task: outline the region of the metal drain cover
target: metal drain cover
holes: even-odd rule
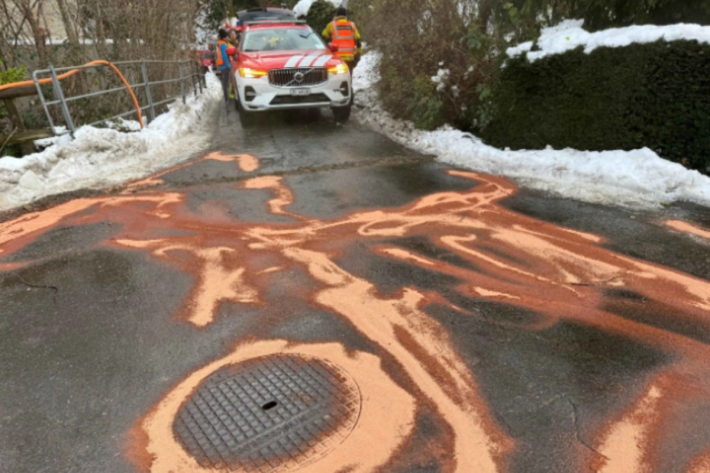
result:
[[[222,368],[206,379],[180,410],[173,426],[175,437],[202,467],[264,473],[271,473],[287,471],[325,456],[348,436],[357,422],[361,407],[361,398],[357,385],[343,370],[321,359],[292,355],[275,355],[255,359]]]

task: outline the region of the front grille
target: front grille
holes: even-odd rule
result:
[[[304,87],[317,86],[326,83],[328,79],[328,71],[324,68],[296,68],[292,69],[278,69],[269,71],[268,75],[270,84],[279,87]]]
[[[271,101],[270,105],[285,105],[302,104],[325,103],[329,103],[330,101],[328,97],[324,94],[320,93],[321,94],[313,94],[306,96],[291,96],[289,95],[277,96]]]

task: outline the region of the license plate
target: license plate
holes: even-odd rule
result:
[[[294,96],[307,96],[311,94],[311,89],[307,88],[299,88],[295,89],[291,89],[291,95]]]

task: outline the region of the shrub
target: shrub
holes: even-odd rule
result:
[[[4,71],[0,71],[0,85],[4,85],[16,82],[20,82],[28,79],[28,75],[24,65],[16,68],[10,68]]]
[[[581,49],[547,57],[531,64],[525,57],[509,59],[493,92],[494,120],[481,133],[483,139],[491,145],[516,149],[540,149],[550,145],[555,148],[572,148],[597,151],[617,149],[630,150],[648,146],[664,158],[698,169],[706,169],[710,164],[710,46],[689,41],[661,42],[649,44],[636,44],[623,48],[600,48],[587,55]]]
[[[332,22],[336,12],[336,7],[330,2],[323,0],[318,0],[312,4],[309,10],[306,18],[308,25],[312,27],[318,35],[322,33],[330,22]]]
[[[496,35],[483,34],[475,19],[475,8],[461,5],[457,0],[373,0],[370,5],[366,0],[357,0],[353,3],[362,19],[363,40],[382,52],[381,79],[378,88],[385,108],[396,117],[412,121],[420,128],[431,129],[448,122],[469,131],[482,121],[487,99],[486,92],[494,82],[500,63],[495,51],[503,48]],[[442,81],[431,81],[441,73]]]
[[[14,68],[10,68],[0,72],[0,85],[4,85],[17,82],[20,82],[28,79],[28,75],[24,66]],[[11,130],[11,122],[8,118],[8,113],[3,101],[0,101],[0,134],[5,133],[9,133]]]

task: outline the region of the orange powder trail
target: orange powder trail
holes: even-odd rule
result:
[[[415,254],[411,252],[397,248],[387,247],[382,247],[380,248],[374,248],[374,250],[380,253],[405,261],[409,261],[418,263],[425,266],[434,266],[434,263],[431,262],[424,258],[422,258]]]
[[[184,306],[185,315],[180,317],[201,328],[213,322],[215,315],[220,303],[227,301],[235,303],[256,304],[260,302],[258,292],[245,281],[245,268],[239,265],[239,255],[234,249],[223,247],[195,249],[191,244],[174,244],[163,240],[153,241],[133,241],[120,239],[113,242],[120,247],[152,250],[154,255],[159,258],[174,263],[185,269],[196,268],[197,279],[193,289],[186,299]],[[181,257],[182,253],[190,254],[192,258]]]
[[[677,333],[599,310],[607,300],[606,289],[624,289],[671,307],[684,324],[704,324],[710,320],[710,283],[660,266],[620,255],[600,246],[602,238],[569,230],[506,210],[498,202],[516,192],[514,185],[501,178],[455,171],[450,174],[481,183],[466,192],[444,192],[427,196],[401,208],[359,212],[331,221],[304,218],[293,224],[253,224],[214,220],[190,213],[184,206],[184,196],[166,194],[163,205],[135,196],[103,201],[94,215],[75,218],[81,224],[101,217],[123,224],[123,235],[110,243],[115,247],[144,251],[194,276],[195,285],[185,304],[185,318],[200,328],[213,321],[218,305],[224,301],[246,304],[260,304],[257,276],[265,278],[296,265],[306,268],[316,287],[312,302],[344,318],[394,359],[420,395],[425,396],[455,436],[450,449],[457,473],[502,471],[513,443],[496,426],[474,378],[444,328],[423,310],[427,304],[441,302],[442,296],[433,297],[412,288],[402,287],[401,296],[385,298],[378,293],[376,284],[343,270],[322,248],[337,242],[340,249],[368,243],[375,253],[456,278],[460,283],[453,289],[466,297],[495,299],[539,314],[540,321],[524,328],[541,331],[561,321],[571,321],[639,341],[675,357],[682,368],[694,373],[710,356],[710,346]],[[663,384],[651,385],[635,406],[600,437],[600,448],[610,460],[603,466],[609,471],[636,471],[652,459],[643,453],[645,448],[627,440],[644,435],[653,442],[657,436],[653,426],[663,422],[662,400],[670,388]],[[7,251],[13,251],[59,222],[73,222],[71,214],[81,209],[65,208],[59,221],[45,213],[35,217],[45,223],[17,222],[19,233],[0,233],[11,245]],[[470,265],[455,265],[396,247],[396,237],[421,237]],[[275,193],[268,207],[276,214],[289,215],[285,208],[293,202],[293,195],[279,178],[260,178],[245,182],[244,188],[268,189]],[[270,257],[267,273],[249,266],[251,259]],[[150,233],[161,229],[181,236],[154,238]],[[394,448],[378,457],[379,465],[395,454]],[[639,412],[648,413],[648,423],[636,421]],[[336,470],[314,469],[320,473],[331,473]],[[617,445],[628,445],[622,453]]]
[[[682,221],[669,221],[665,223],[669,227],[681,232],[687,233],[704,238],[710,240],[710,230],[706,230]]]
[[[457,472],[464,473],[473,471],[483,473],[499,471],[498,464],[500,457],[510,449],[512,442],[495,429],[486,410],[486,405],[475,387],[475,383],[464,363],[456,353],[447,335],[437,323],[419,310],[423,295],[409,288],[400,299],[387,300],[378,297],[374,285],[349,274],[330,261],[325,254],[293,248],[284,252],[288,257],[307,266],[314,279],[330,287],[316,294],[316,300],[322,305],[344,316],[365,335],[395,357],[415,383],[433,403],[454,432],[455,442],[453,454]],[[426,370],[421,355],[439,361],[434,370],[447,372],[451,380],[451,385],[442,385],[441,379],[435,379],[435,373]],[[412,347],[405,347],[394,333],[397,328],[402,329],[418,342],[423,354],[412,351]]]
[[[146,178],[129,183],[123,191],[124,194],[131,194],[142,188],[151,187],[164,184],[163,176],[195,165],[205,161],[236,162],[241,170],[245,172],[251,172],[255,171],[260,167],[259,160],[255,157],[247,154],[227,155],[220,152],[214,152],[195,161],[180,164],[167,169]]]
[[[268,203],[271,214],[292,216],[302,220],[302,218],[285,210],[286,207],[294,203],[294,199],[293,194],[289,188],[283,184],[281,177],[273,176],[263,176],[245,181],[240,188],[249,189],[267,189],[272,191],[276,195]]]
[[[661,470],[655,465],[663,437],[670,435],[666,426],[674,416],[674,409],[702,400],[706,400],[710,392],[708,385],[701,380],[707,376],[707,369],[701,365],[700,371],[690,377],[682,373],[688,367],[680,367],[676,370],[666,368],[649,382],[643,394],[631,404],[628,410],[606,425],[598,436],[597,449],[602,457],[593,469],[600,473],[643,473]],[[690,461],[690,473],[700,473],[708,470],[703,470],[707,458],[702,455]]]
[[[150,210],[139,209],[140,213],[149,217],[165,218],[171,214],[164,210],[166,206],[171,206],[182,202],[183,196],[176,193],[168,193],[152,194],[148,193],[137,196],[122,196],[84,199],[78,199],[65,203],[44,211],[26,214],[14,219],[0,224],[0,257],[8,255],[24,247],[52,229],[62,225],[70,226],[97,222],[108,218],[109,213],[126,205],[139,207],[143,204],[154,205]],[[73,217],[77,214],[86,211],[95,206],[97,211],[84,217]]]
[[[548,315],[566,317],[571,306],[585,307],[595,311],[603,297],[599,289],[623,287],[638,292],[652,300],[663,293],[665,302],[685,312],[688,320],[707,320],[710,313],[710,283],[681,273],[619,255],[596,245],[594,239],[585,234],[579,234],[508,211],[495,202],[511,194],[515,188],[503,179],[468,174],[484,182],[468,193],[444,193],[428,196],[402,209],[358,213],[334,222],[311,221],[295,228],[255,227],[247,230],[248,236],[267,246],[271,242],[293,245],[334,238],[347,239],[423,235],[484,269],[489,276],[467,270],[467,279],[485,280],[486,284],[471,284],[490,293],[499,293],[521,298],[511,303]],[[492,254],[481,245],[493,246],[498,251]],[[431,265],[411,260],[429,270]],[[512,257],[504,260],[498,256],[501,252]]]
[[[317,303],[345,317],[364,334],[392,355],[417,386],[432,402],[456,436],[451,452],[456,460],[456,471],[499,471],[501,459],[512,444],[493,424],[474,381],[443,330],[419,308],[426,303],[425,296],[412,289],[405,290],[401,299],[386,300],[378,297],[374,284],[349,274],[333,263],[326,254],[304,248],[320,241],[351,241],[423,235],[485,270],[485,274],[447,265],[398,249],[381,252],[389,257],[401,258],[430,270],[454,274],[466,283],[457,289],[464,294],[499,299],[540,313],[554,320],[575,320],[646,342],[657,342],[659,346],[692,357],[708,356],[709,350],[704,344],[598,310],[605,287],[626,287],[652,299],[662,293],[667,303],[683,311],[690,321],[707,319],[710,305],[710,284],[683,274],[616,254],[598,246],[600,238],[563,229],[503,209],[496,203],[516,191],[506,180],[457,172],[460,177],[482,180],[483,184],[468,192],[446,192],[425,197],[401,209],[357,213],[335,221],[310,220],[287,226],[261,225],[257,226],[211,225],[209,234],[241,234],[251,251],[277,253],[307,267],[313,279],[326,286],[314,296]],[[289,203],[292,197],[279,194],[281,182],[274,179],[253,180],[247,187],[275,189],[277,198],[271,206],[272,212],[284,212],[282,202]],[[200,232],[201,223],[177,222],[178,227]],[[431,367],[430,359],[441,360],[438,367]],[[447,372],[447,377],[436,377],[434,371]],[[188,250],[198,254],[200,246]],[[511,256],[507,259],[500,258],[500,253]],[[498,249],[494,254],[487,247]]]
[[[245,172],[252,172],[257,170],[260,166],[259,161],[256,157],[246,154],[240,154],[236,156],[240,169]]]
[[[653,383],[630,412],[623,417],[620,421],[612,425],[606,434],[598,450],[604,458],[600,467],[597,471],[601,473],[643,473],[650,470],[646,457],[646,452],[649,433],[654,423],[658,421],[657,416],[658,406],[663,395],[663,390]]]
[[[102,199],[78,199],[66,203],[53,208],[51,212],[46,211],[27,214],[9,222],[0,223],[0,255],[11,252],[14,248],[10,248],[12,242],[17,241],[24,247],[27,243],[27,238],[33,234],[43,233],[54,226],[66,217],[86,209],[98,203],[102,202]]]
[[[710,473],[710,451],[707,451],[692,460],[690,465],[686,473]]]

